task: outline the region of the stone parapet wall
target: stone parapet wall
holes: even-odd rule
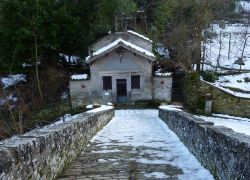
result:
[[[205,82],[206,81],[201,81],[201,85],[203,90],[211,93],[212,95],[212,112],[216,113],[229,114],[227,115],[237,116],[246,117],[250,118],[250,98],[243,98],[235,96],[220,89],[210,84]]]
[[[104,126],[111,120],[114,115],[114,109],[105,111],[89,114],[91,113],[83,113],[76,119],[59,124],[55,124],[34,130],[26,134],[14,137],[10,139],[0,142],[0,179],[8,180],[19,179],[55,179],[65,166],[75,159],[78,154],[81,153],[92,137]]]
[[[223,126],[215,126],[211,123],[195,117],[187,113],[180,111],[174,111],[164,110],[160,109],[159,113],[159,117],[178,135],[180,139],[189,149],[204,166],[209,169],[216,179],[235,179],[248,180],[250,176],[250,137],[246,135],[234,132],[230,129]]]

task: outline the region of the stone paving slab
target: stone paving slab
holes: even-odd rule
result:
[[[85,180],[94,179],[101,180],[114,179],[118,180],[157,179],[168,179],[172,180],[179,179],[213,179],[212,175],[206,170],[200,164],[178,139],[174,133],[158,118],[158,110],[120,110],[116,112],[116,117],[101,131],[92,139],[90,143],[74,162],[68,167],[64,171],[58,179],[61,180],[70,180],[81,179]]]

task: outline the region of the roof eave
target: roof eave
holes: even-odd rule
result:
[[[86,60],[87,65],[88,64],[91,64],[93,62],[97,59],[105,55],[106,54],[111,52],[119,47],[122,47],[133,52],[134,53],[135,53],[147,59],[152,61],[152,62],[156,60],[156,57],[155,56],[151,56],[147,55],[144,53],[142,53],[138,51],[137,50],[127,46],[122,43],[118,43],[117,45],[102,53],[98,55],[92,56],[88,56]]]

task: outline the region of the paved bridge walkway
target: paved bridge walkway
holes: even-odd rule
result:
[[[82,179],[86,180],[91,179],[119,179],[123,180],[132,179],[177,179],[194,180],[196,179],[209,180],[213,178],[209,171],[202,167],[197,160],[179,140],[177,136],[158,118],[158,110],[119,110],[109,124],[92,139],[90,143],[80,155],[69,167],[65,169],[63,174],[58,178],[62,180],[69,180]]]

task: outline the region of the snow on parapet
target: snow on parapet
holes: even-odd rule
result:
[[[127,32],[135,35],[144,39],[148,41],[153,42],[153,41],[149,39],[149,38],[142,35],[136,32],[129,30]]]
[[[162,105],[158,107],[160,108],[159,109],[167,110],[172,111],[182,111],[183,106],[182,108],[182,106],[172,105]]]
[[[71,80],[85,80],[89,77],[88,76],[87,74],[76,74],[71,76]]]
[[[105,111],[113,109],[113,106],[111,106],[101,105],[101,107],[90,110],[85,113],[95,113],[103,111]]]
[[[112,48],[120,43],[122,43],[127,46],[148,56],[151,57],[155,58],[155,55],[151,52],[138,46],[124,40],[120,38],[110,44],[98,50],[91,55],[93,56],[90,56],[86,57],[86,61],[87,61],[92,57],[99,55],[108,50]]]

